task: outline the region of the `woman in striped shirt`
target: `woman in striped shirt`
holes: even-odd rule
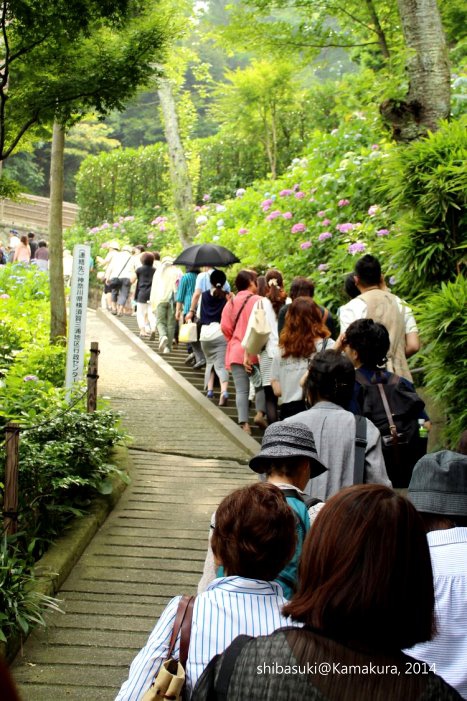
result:
[[[291,558],[296,544],[295,519],[280,489],[271,484],[257,483],[237,490],[223,500],[216,511],[216,523],[211,542],[217,565],[224,567],[225,576],[214,580],[204,593],[197,596],[194,604],[190,644],[186,667],[187,690],[188,698],[197,680],[213,656],[221,652],[239,635],[246,634],[253,636],[266,635],[285,625],[295,625],[281,614],[281,609],[285,602],[280,585],[272,581]],[[169,603],[152,632],[147,643],[131,664],[128,680],[122,686],[115,701],[139,701],[148,689],[166,657],[177,610],[181,597],[177,596]],[[173,657],[179,658],[179,638],[173,652]]]

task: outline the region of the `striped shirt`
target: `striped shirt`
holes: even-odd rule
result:
[[[223,652],[237,635],[244,634],[253,636],[266,635],[283,626],[290,625],[302,625],[282,616],[281,609],[285,602],[281,587],[276,583],[233,576],[218,578],[209,585],[206,591],[195,598],[190,644],[186,668],[187,688],[189,696],[196,682],[211,659],[217,654]],[[177,610],[181,597],[177,596],[170,601],[152,632],[145,647],[141,650],[131,664],[128,680],[122,686],[115,701],[139,701],[150,686],[162,663],[166,657]],[[176,640],[173,657],[178,658],[180,639]]]
[[[193,272],[187,272],[181,278],[176,298],[176,302],[183,304],[183,315],[185,316],[190,310],[191,302],[195,289],[197,278],[197,273]]]
[[[418,644],[404,652],[409,655],[435,667],[434,671],[458,691],[463,698],[467,698],[467,527],[458,527],[444,530],[430,531],[427,535],[433,569],[435,596],[435,607],[438,633],[431,641]]]

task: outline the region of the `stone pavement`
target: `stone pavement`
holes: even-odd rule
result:
[[[205,556],[210,515],[223,496],[233,489],[256,479],[247,467],[252,445],[235,435],[235,425],[231,433],[214,420],[217,412],[201,395],[199,404],[156,367],[149,365],[138,345],[117,333],[90,311],[88,317],[88,338],[99,342],[99,393],[110,398],[112,407],[121,411],[123,424],[134,438],[130,449],[132,482],[116,507],[86,550],[59,593],[64,614],[47,615],[48,628],[35,630],[12,667],[23,701],[52,701],[65,698],[71,701],[111,701],[127,674],[129,664],[146,639],[160,613],[169,599],[176,594],[195,592]]]

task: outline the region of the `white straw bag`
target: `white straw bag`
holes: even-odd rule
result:
[[[258,355],[267,344],[271,331],[261,299],[255,306],[252,311],[250,317],[245,335],[241,345],[245,348],[248,353],[252,355]]]

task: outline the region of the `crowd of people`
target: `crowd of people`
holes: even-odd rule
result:
[[[237,274],[232,293],[221,270],[171,273],[172,305],[176,322],[196,322],[200,331],[188,350],[196,367],[205,367],[206,396],[213,399],[216,375],[220,386],[219,404],[227,403],[230,374],[235,385],[238,423],[249,433],[249,402],[254,398],[257,424],[265,428],[261,449],[249,463],[261,481],[227,495],[212,516],[203,574],[192,606],[189,647],[179,633],[173,640],[172,657],[185,659],[185,697],[198,701],[217,699],[359,699],[467,699],[467,450],[426,453],[426,435],[431,423],[416,389],[406,360],[420,348],[417,328],[410,308],[386,288],[378,260],[368,254],[358,261],[346,285],[351,301],[339,309],[340,330],[329,310],[315,303],[313,281],[300,277],[293,280],[289,297],[279,270],[268,270],[263,277],[246,268]],[[167,656],[183,598],[175,597],[166,607],[144,647],[136,657],[116,701],[136,701],[145,697]],[[259,311],[268,330],[261,348],[250,353],[249,342]],[[171,330],[167,327],[165,349],[170,352]],[[408,487],[408,497],[396,487]]]
[[[21,235],[16,229],[11,229],[7,245],[0,245],[0,265],[5,265],[9,263],[20,263],[24,265],[34,265],[43,272],[48,270],[49,253],[47,241],[43,240],[36,241],[35,233],[31,232]]]

